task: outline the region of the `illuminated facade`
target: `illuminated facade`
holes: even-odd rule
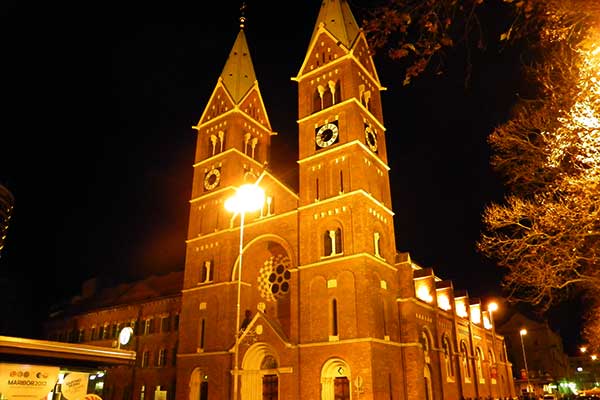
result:
[[[493,336],[488,312],[480,302],[454,290],[451,282],[439,279],[431,269],[418,267],[407,255],[396,252],[384,124],[380,92],[382,88],[367,42],[345,0],[324,0],[303,62],[293,80],[298,84],[299,193],[292,191],[267,168],[273,133],[257,81],[243,27],[237,37],[214,90],[196,126],[197,135],[182,303],[177,372],[177,399],[239,398],[244,399],[425,399],[506,398],[514,396],[511,364],[507,361],[503,337]],[[241,184],[258,179],[268,198],[261,211],[245,214],[242,236],[240,216],[227,213],[223,204]],[[245,318],[236,350],[236,310]],[[241,268],[241,286],[237,285],[238,268]]]
[[[569,359],[564,350],[561,336],[552,330],[546,321],[537,321],[515,311],[507,320],[498,325],[497,331],[505,337],[507,345],[507,350],[509,357],[513,362],[513,374],[516,378],[515,385],[518,392],[526,391],[528,383],[537,394],[542,394],[551,390],[550,385],[557,385],[557,382],[570,378],[574,375],[569,369]],[[526,329],[526,334],[521,337],[520,333],[521,329]],[[526,370],[529,376],[527,380]]]
[[[419,267],[407,254],[396,251],[384,121],[380,93],[382,87],[366,40],[345,0],[323,0],[303,63],[294,79],[298,85],[299,191],[292,190],[268,168],[273,132],[256,77],[243,27],[239,32],[211,96],[195,127],[197,134],[185,267],[179,295],[170,297],[179,307],[175,389],[167,392],[168,399],[231,399],[236,391],[239,399],[367,399],[441,399],[514,398],[511,363],[507,359],[503,337],[495,334],[484,304],[454,289],[451,281],[439,279],[432,269]],[[259,180],[267,198],[261,211],[244,214],[243,233],[240,215],[231,215],[223,204],[241,184]],[[145,381],[134,379],[132,399],[152,400],[161,376],[172,369],[155,368]],[[133,320],[139,306],[125,300],[100,319],[120,324]],[[236,315],[241,314],[241,331],[236,335]],[[53,331],[60,331],[69,317],[54,325]],[[166,310],[142,311],[144,315],[157,315]],[[114,391],[115,400],[124,392]],[[145,358],[137,349],[138,360]]]

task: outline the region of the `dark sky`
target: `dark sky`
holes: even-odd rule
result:
[[[132,6],[78,3],[46,4],[25,3],[1,5],[2,21],[0,28],[2,119],[0,139],[0,180],[16,197],[14,218],[0,263],[5,304],[15,304],[14,321],[5,322],[5,333],[26,336],[39,334],[39,318],[47,313],[47,306],[78,293],[82,281],[99,274],[119,280],[130,280],[183,267],[196,131],[191,128],[198,120],[212,92],[238,31],[239,1],[195,2],[192,7],[188,3]],[[453,280],[455,288],[468,290],[470,296],[486,298],[500,294],[500,270],[477,254],[474,246],[481,229],[481,213],[486,203],[502,199],[502,182],[490,171],[486,136],[507,114],[518,94],[519,76],[518,53],[508,50],[500,52],[492,41],[485,52],[473,50],[471,86],[465,87],[466,52],[461,48],[447,58],[448,69],[441,75],[427,74],[405,88],[399,66],[379,55],[375,56],[380,78],[387,91],[382,93],[398,251],[408,251],[419,265],[433,267],[440,278]],[[297,139],[297,85],[291,79],[301,67],[321,0],[298,2],[293,11],[280,2],[248,1],[246,32],[259,85],[273,129],[280,134],[273,139],[272,168],[283,180],[295,186]],[[577,329],[556,325],[571,344]],[[366,1],[351,1],[357,20]],[[485,33],[497,37],[499,28],[489,24],[484,26]]]

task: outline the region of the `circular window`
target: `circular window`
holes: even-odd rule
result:
[[[268,301],[274,301],[288,294],[290,289],[289,279],[291,278],[291,274],[288,268],[290,267],[290,261],[288,257],[283,255],[277,255],[271,257],[265,261],[263,267],[260,269],[258,278],[259,290],[262,298]]]

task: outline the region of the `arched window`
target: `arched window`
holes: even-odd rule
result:
[[[468,353],[467,346],[466,344],[463,340],[460,345],[460,350],[461,364],[463,369],[465,381],[470,381],[471,375],[471,371],[469,366]]]
[[[492,350],[488,350],[489,369],[489,373],[490,379],[492,384],[496,384],[497,372],[496,362],[495,357]]]
[[[424,355],[424,359],[426,364],[430,364],[430,356],[429,352],[431,347],[428,333],[424,330],[421,334],[421,343]]]
[[[481,383],[485,382],[485,380],[483,374],[483,366],[482,368],[483,355],[482,351],[480,347],[477,347],[475,351],[476,363],[476,369],[477,377]]]
[[[339,228],[335,230],[335,254],[342,254],[343,252],[342,236],[342,232],[341,228]]]
[[[442,340],[443,356],[443,360],[445,367],[446,375],[448,379],[454,377],[454,370],[453,366],[451,348],[450,343],[447,336],[444,336]]]
[[[374,232],[373,236],[374,244],[374,256],[383,258],[382,257],[380,245],[381,241],[381,234],[378,232]]]
[[[331,85],[328,85],[323,94],[323,108],[326,108],[331,106],[335,103],[334,102],[333,94],[330,89]]]
[[[199,284],[200,283],[205,283],[212,282],[213,280],[213,261],[211,260],[206,260],[208,261],[204,261],[201,267]]]
[[[342,232],[340,227],[336,229],[330,230],[325,231],[323,237],[324,251],[323,256],[330,256],[342,254]]]
[[[319,88],[315,88],[315,90],[313,96],[313,112],[316,112],[321,110],[322,108],[321,97],[320,93]]]
[[[432,400],[433,397],[431,379],[431,372],[430,367],[429,365],[425,365],[424,370],[424,375],[425,395],[425,400]]]

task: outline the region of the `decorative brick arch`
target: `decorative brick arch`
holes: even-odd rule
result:
[[[206,372],[200,367],[196,367],[192,372],[189,381],[189,397],[188,395],[189,400],[196,400],[200,398],[200,392],[204,390],[207,391],[208,389],[208,382],[206,378]]]
[[[334,400],[334,386],[336,378],[346,378],[350,389],[351,389],[351,372],[350,368],[346,362],[339,358],[332,358],[325,362],[321,371],[321,400]]]
[[[290,258],[292,266],[296,266],[297,264],[295,253],[292,247],[285,238],[278,235],[270,234],[264,234],[256,237],[244,244],[242,252],[242,258],[247,253],[250,248],[256,245],[263,243],[272,242],[277,244],[282,247],[288,257]],[[231,280],[232,282],[237,280],[237,268],[239,264],[239,255],[238,255],[232,267],[231,274]]]
[[[268,344],[263,342],[258,342],[249,347],[244,356],[242,361],[241,382],[241,386],[240,391],[242,400],[248,400],[262,398],[263,382],[263,378],[266,374],[270,376],[277,375],[278,378],[279,357],[274,348]]]

